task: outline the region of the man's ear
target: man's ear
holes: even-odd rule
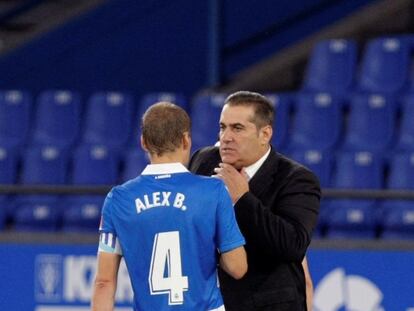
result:
[[[148,147],[147,149],[146,143],[142,135],[140,137],[141,146],[144,151],[148,152]]]
[[[260,129],[261,135],[261,140],[263,144],[269,144],[273,134],[273,130],[271,126],[270,125],[266,125]]]
[[[186,150],[191,149],[191,143],[192,145],[191,137],[189,132],[184,132],[183,134],[182,143],[183,149]]]

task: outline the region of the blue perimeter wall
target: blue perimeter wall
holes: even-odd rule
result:
[[[233,74],[282,48],[351,13],[374,0],[324,0],[278,1],[264,0],[259,3],[246,0],[217,0],[201,1],[179,0],[170,1],[162,0],[153,1],[147,0],[113,0],[28,43],[12,53],[0,58],[0,89],[25,89],[33,93],[52,88],[77,90],[86,95],[98,90],[131,91],[137,95],[155,91],[181,92],[189,96],[201,88],[207,87],[211,81],[208,77],[212,70],[217,70],[221,82]]]
[[[314,302],[314,311],[377,311],[381,310],[394,311],[414,311],[414,271],[412,267],[414,262],[414,251],[383,250],[317,249],[310,249],[307,255],[315,287]],[[52,244],[18,244],[0,243],[0,310],[69,311],[88,311],[96,267],[96,259],[97,245]],[[116,301],[119,311],[131,311],[132,292],[126,267],[123,263],[119,274]],[[165,294],[166,305],[169,295]],[[186,275],[185,266],[182,275]]]

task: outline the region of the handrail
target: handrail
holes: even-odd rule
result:
[[[18,185],[14,184],[10,185],[6,184],[0,184],[0,194],[27,194],[50,195],[104,195],[108,193],[113,186],[114,185]],[[332,198],[341,199],[345,198],[350,199],[380,199],[403,200],[414,200],[414,191],[406,189],[396,190],[392,189],[346,189],[324,188],[322,191],[322,198]]]

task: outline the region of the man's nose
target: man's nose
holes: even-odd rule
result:
[[[221,131],[220,136],[220,140],[224,142],[228,142],[232,140],[233,138],[231,133],[232,132],[226,129],[225,129]]]

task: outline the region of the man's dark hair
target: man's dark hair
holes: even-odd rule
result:
[[[254,118],[251,122],[255,124],[258,129],[264,126],[268,125],[273,126],[274,117],[275,113],[273,106],[270,100],[264,96],[258,93],[247,91],[238,91],[228,96],[225,101],[225,104],[231,106],[250,106],[254,108],[255,113]]]
[[[167,102],[159,102],[147,109],[142,118],[141,126],[143,139],[150,154],[156,154],[157,156],[161,156],[166,153],[175,151],[179,147],[181,146],[183,136],[186,131],[190,134],[191,126],[191,122],[189,117],[185,110],[174,104]]]

